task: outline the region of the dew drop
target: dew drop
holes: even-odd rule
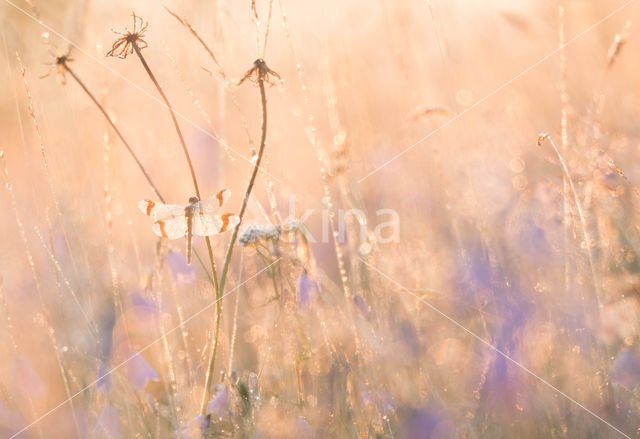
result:
[[[367,255],[371,252],[372,248],[371,244],[367,242],[363,243],[358,247],[358,251],[362,256]]]
[[[333,141],[336,146],[341,146],[344,144],[345,140],[345,135],[341,133],[335,135]]]

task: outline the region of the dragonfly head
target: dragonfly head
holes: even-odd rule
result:
[[[193,204],[198,202],[199,200],[199,198],[195,196],[191,196],[193,197],[190,197],[188,202],[190,203],[188,204]]]

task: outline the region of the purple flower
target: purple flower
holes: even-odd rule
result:
[[[159,307],[153,296],[156,293],[150,290],[145,291],[137,291],[130,295],[130,300],[131,306],[129,310],[141,316],[146,316],[155,318],[159,312]]]
[[[305,439],[311,439],[313,436],[313,431],[311,427],[304,418],[298,417],[295,422],[294,426],[295,436],[296,438]]]
[[[421,408],[419,409],[412,409],[404,420],[399,437],[403,439],[441,439],[454,437],[454,430],[453,426],[440,411],[432,408]]]
[[[352,300],[354,304],[358,310],[364,317],[368,319],[370,315],[369,307],[365,299],[359,294],[355,294],[352,296]]]
[[[229,388],[225,384],[221,383],[217,383],[214,388],[214,396],[209,402],[207,406],[207,411],[216,416],[214,417],[220,418],[230,413],[230,395]]]
[[[182,285],[192,283],[196,277],[196,270],[192,266],[187,264],[185,257],[181,253],[175,252],[170,252],[167,256],[167,264],[170,269],[174,282],[178,285]]]
[[[640,355],[635,351],[628,349],[623,349],[618,354],[612,366],[611,375],[612,380],[623,387],[631,391],[635,390],[640,384]]]
[[[93,434],[101,438],[123,438],[122,434],[121,423],[117,409],[107,404],[102,410],[96,422],[96,424],[93,430]]]
[[[175,439],[201,439],[206,431],[211,427],[210,415],[198,415],[191,420],[182,424],[175,432]]]
[[[406,359],[415,359],[421,354],[421,346],[419,336],[415,327],[408,319],[402,319],[393,329],[396,346],[402,350],[398,351],[406,354]]]
[[[128,345],[128,338],[133,334],[137,336],[147,335],[151,337],[155,337],[161,311],[156,303],[151,296],[152,291],[138,291],[131,294],[128,298],[128,305],[124,313],[120,315],[113,326],[110,343],[112,355],[116,354],[125,355],[129,353],[128,350],[124,350],[123,347]]]
[[[498,275],[497,271],[491,263],[488,249],[479,242],[471,240],[464,242],[456,259],[456,274],[455,278],[458,285],[459,292],[465,299],[467,294],[491,288],[492,286],[492,279]]]
[[[455,308],[459,318],[477,312],[477,305],[483,303],[490,304],[495,314],[500,316],[500,324],[492,325],[491,332],[496,346],[502,351],[511,351],[515,348],[518,333],[525,325],[532,315],[533,311],[531,291],[521,286],[517,276],[508,271],[509,265],[503,259],[493,254],[485,244],[476,238],[467,238],[463,242],[455,262],[456,266],[456,277],[453,281],[456,287],[452,296],[455,304]]]
[[[105,362],[101,362],[98,367],[96,388],[101,391],[103,394],[107,395],[111,392],[113,388],[113,384],[109,370],[109,364]]]
[[[314,302],[317,297],[319,291],[319,287],[317,282],[310,279],[309,275],[305,271],[298,279],[296,294],[297,296],[298,306],[300,310],[306,310]]]
[[[159,381],[159,377],[157,373],[139,353],[135,353],[132,358],[127,361],[125,365],[127,374],[129,381],[133,387],[140,390],[145,388],[149,380],[150,381]]]

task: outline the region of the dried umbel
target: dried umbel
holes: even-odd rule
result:
[[[55,71],[57,81],[62,85],[66,85],[66,74],[68,70],[67,65],[68,62],[73,62],[74,60],[70,57],[71,49],[70,47],[67,52],[63,54],[56,48],[55,53],[50,50],[49,49],[49,53],[54,57],[54,62],[46,64],[50,66],[49,70],[45,74],[41,76],[41,79],[48,77],[51,73]]]
[[[142,38],[148,27],[149,23],[144,21],[142,18],[133,13],[133,30],[130,32],[125,29],[125,33],[114,31],[117,34],[122,36],[113,43],[111,50],[105,56],[115,56],[119,58],[125,58],[130,54],[134,53],[135,48],[143,49],[149,46],[143,38]]]
[[[280,226],[268,224],[269,225],[253,225],[243,228],[239,240],[239,244],[243,246],[258,244],[260,242],[266,242],[279,239],[281,231],[281,227]]]
[[[272,241],[277,241],[282,238],[287,239],[287,237],[291,240],[291,235],[299,231],[304,234],[304,226],[299,220],[291,219],[281,225],[267,224],[255,224],[249,225],[243,228],[240,233],[239,244],[243,246],[262,244],[266,244]]]

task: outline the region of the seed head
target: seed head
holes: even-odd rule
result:
[[[56,48],[54,53],[50,48],[49,52],[54,59],[54,61],[46,64],[50,66],[50,67],[46,74],[42,75],[41,78],[48,77],[51,73],[55,71],[56,78],[61,85],[66,85],[66,81],[67,63],[75,61],[70,57],[71,52],[71,48],[71,46],[64,55]]]
[[[149,46],[143,38],[142,38],[147,29],[149,24],[139,17],[133,12],[133,30],[130,32],[125,29],[125,33],[114,31],[117,34],[122,36],[113,43],[111,50],[105,56],[115,56],[119,58],[126,58],[128,55],[133,53],[135,48],[143,49]]]

